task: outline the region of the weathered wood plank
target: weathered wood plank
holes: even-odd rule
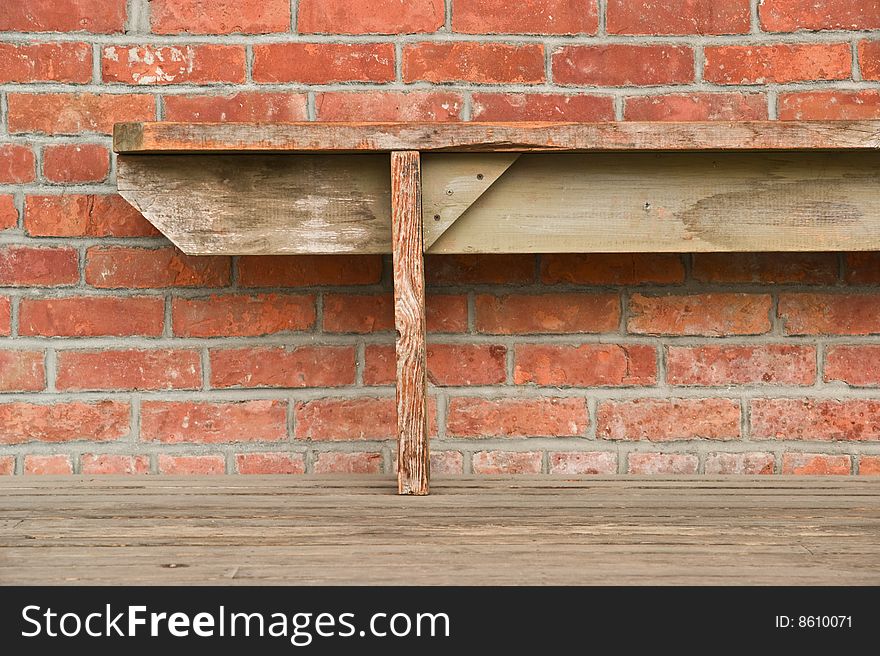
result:
[[[280,124],[190,123],[149,122],[116,124],[114,132],[114,149],[119,153],[243,152],[307,151],[312,152],[385,152],[406,150],[468,152],[554,152],[610,150],[760,150],[843,149],[870,150],[880,147],[880,121],[751,121],[734,122],[642,123],[638,122],[580,123],[323,123],[312,122]]]
[[[393,270],[396,338],[396,388],[398,455],[398,493],[410,495],[427,495],[429,490],[429,455],[427,421],[427,382],[425,293],[421,193],[420,153],[416,151],[391,152],[391,195]]]

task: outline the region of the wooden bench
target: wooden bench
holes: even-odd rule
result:
[[[398,485],[400,494],[427,494],[429,473],[427,428],[424,253],[665,252],[880,250],[880,206],[878,202],[880,121],[798,122],[761,121],[726,123],[361,123],[221,124],[125,123],[114,126],[119,192],[185,253],[194,255],[392,253],[397,341]]]

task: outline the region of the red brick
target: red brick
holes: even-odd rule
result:
[[[751,84],[782,83],[817,80],[841,80],[850,78],[852,59],[850,45],[845,43],[831,44],[789,44],[710,46],[704,49],[705,63],[703,76],[706,81],[722,84]]]
[[[323,315],[323,331],[331,333],[354,333],[361,334],[394,330],[393,299],[390,292],[381,295],[328,294],[324,296]],[[429,295],[426,300],[427,324],[428,331],[441,333],[462,332],[467,329],[467,301],[464,295]]]
[[[476,328],[479,332],[497,334],[560,333],[596,333],[616,331],[620,320],[620,300],[617,294],[595,294],[557,293],[555,294],[527,295],[523,294],[500,296],[480,295],[476,296]]]
[[[102,349],[93,351],[75,350],[57,352],[57,363],[56,387],[60,390],[151,390],[198,389],[202,383],[200,353],[194,350],[172,349]]]
[[[507,284],[518,285],[534,282],[535,276],[535,257],[529,254],[462,254],[460,255],[429,255],[426,259],[425,276],[428,285],[443,286],[470,285],[478,284],[501,285]]]
[[[301,121],[307,119],[306,95],[301,93],[265,92],[241,92],[236,94],[220,96],[194,95],[164,95],[164,118],[169,121],[190,122],[253,122],[268,123]]]
[[[384,43],[379,44],[371,43],[341,44],[327,43],[274,43],[254,45],[253,78],[256,82],[295,82],[317,84],[352,81],[369,82],[389,82],[395,79],[395,55],[393,45]]]
[[[628,455],[627,470],[628,474],[643,475],[691,475],[697,473],[699,461],[697,456],[692,454],[650,453],[632,453]]]
[[[150,474],[150,461],[149,456],[143,455],[90,454],[83,454],[81,458],[81,473],[85,475],[125,475]]]
[[[601,344],[565,345],[531,344],[518,344],[515,348],[514,382],[519,385],[531,383],[542,386],[565,387],[586,387],[652,385],[656,383],[656,351],[653,346]]]
[[[458,93],[431,91],[395,92],[389,90],[379,92],[331,92],[316,94],[315,105],[317,119],[324,121],[454,121],[459,119],[463,103],[462,96]]]
[[[643,35],[666,34],[676,35],[695,34],[742,34],[750,32],[750,0],[690,0],[686,2],[663,0],[647,3],[632,2],[632,0],[608,0],[606,26],[609,34],[634,34]]]
[[[180,402],[144,401],[141,405],[141,423],[140,440],[167,443],[207,443],[280,441],[287,439],[286,418],[287,401],[279,400],[256,400],[240,402]]]
[[[159,472],[163,474],[178,475],[217,475],[225,473],[225,458],[221,455],[176,456],[164,454],[160,454],[158,458]]]
[[[53,443],[86,440],[97,442],[114,441],[128,434],[130,427],[130,408],[128,403],[108,400],[96,402],[67,402],[51,404],[39,404],[23,402],[0,403],[0,444],[17,444],[36,441]]]
[[[255,336],[308,330],[314,326],[316,318],[315,299],[314,295],[295,295],[263,294],[235,295],[217,295],[201,298],[175,298],[172,303],[172,323],[174,335],[184,337],[247,336]]]
[[[478,474],[488,475],[509,474],[540,474],[542,470],[542,455],[541,451],[517,452],[493,450],[495,451],[480,451],[473,454],[472,461],[473,473]]]
[[[783,320],[785,333],[789,335],[817,335],[821,334],[866,335],[880,333],[880,295],[870,294],[858,294],[842,295],[838,294],[803,293],[799,294],[780,294],[778,316]]]
[[[541,256],[541,281],[546,284],[611,285],[672,284],[684,282],[684,268],[680,256],[676,254],[546,254]]]
[[[210,350],[211,372],[211,386],[215,388],[246,388],[273,387],[292,388],[315,387],[334,387],[355,384],[355,346],[323,346],[277,347],[264,346],[228,349],[214,349]]]
[[[377,474],[383,472],[383,459],[381,454],[376,452],[324,452],[316,454],[313,468],[315,474]]]
[[[871,41],[865,40],[858,43],[858,56],[862,78],[865,80],[880,80],[880,41]]]
[[[740,424],[741,412],[739,402],[731,399],[676,399],[665,398],[661,399],[638,399],[622,401],[601,401],[597,413],[597,434],[600,438],[615,440],[641,440],[660,441],[702,439],[725,440],[740,438],[741,433]]]
[[[126,0],[14,0],[4,3],[4,10],[0,15],[0,31],[43,32],[53,32],[86,31],[96,33],[110,33],[123,31],[126,18]]]
[[[505,2],[486,2],[486,0],[455,0],[452,21],[452,31],[473,34],[496,33],[553,34],[596,34],[598,29],[598,15],[596,3],[579,0],[521,0],[515,3]]]
[[[212,0],[208,2],[201,0],[150,0],[150,14],[151,32],[158,34],[174,34],[179,33],[202,34],[222,34],[239,33],[254,34],[278,32],[288,32],[291,24],[290,0]]]
[[[748,345],[679,347],[667,346],[667,382],[673,385],[719,386],[759,384],[790,385],[812,385],[816,378],[816,349],[812,346],[772,344],[768,345]]]
[[[41,351],[13,350],[0,350],[0,392],[12,392],[39,391],[44,389],[46,385],[46,379],[44,362],[45,354]]]
[[[614,120],[613,100],[610,96],[588,95],[501,93],[476,93],[472,99],[472,113],[474,120],[487,121],[609,121]]]
[[[844,278],[847,283],[852,284],[860,284],[873,285],[880,284],[880,253],[874,252],[858,252],[854,253],[847,253],[845,256],[846,273]]]
[[[11,303],[9,297],[0,296],[0,335],[9,335],[11,331]]]
[[[393,438],[396,433],[396,407],[394,398],[381,398],[361,397],[350,399],[329,398],[297,403],[294,409],[295,419],[295,438],[303,440],[333,441],[346,440],[385,440]],[[429,432],[436,435],[436,402],[429,398]]]
[[[784,453],[782,474],[811,475],[825,476],[830,475],[850,475],[852,466],[852,458],[848,455],[832,455],[809,453]]]
[[[33,151],[27,146],[16,144],[0,144],[0,184],[10,184],[30,182],[35,179],[35,157]]]
[[[672,84],[691,82],[694,78],[694,53],[690,47],[669,45],[643,45],[612,44],[608,45],[573,45],[560,47],[552,54],[552,76],[557,84],[615,86]]]
[[[32,236],[43,237],[129,237],[154,236],[159,234],[139,212],[118,195],[64,194],[47,196],[27,196],[25,200],[24,223],[25,230]]]
[[[532,398],[528,399],[512,398],[491,399],[464,397],[456,397],[449,400],[447,419],[447,431],[450,436],[461,437],[524,437],[547,436],[579,436],[585,432],[589,419],[585,400],[581,398]]]
[[[430,454],[430,471],[432,475],[438,475],[442,476],[449,475],[460,475],[463,471],[463,457],[461,453],[457,451],[435,451]]]
[[[828,29],[859,30],[880,28],[880,5],[862,0],[813,0],[808,3],[801,0],[763,0],[758,6],[761,26],[764,30],[774,32],[791,32],[801,30],[824,30]]]
[[[83,297],[22,299],[20,307],[20,334],[27,336],[56,336],[79,337],[110,336],[159,336],[162,332],[164,317],[164,299],[155,297],[91,297]]]
[[[100,288],[134,288],[191,287],[216,287],[228,285],[231,280],[231,261],[229,257],[215,256],[187,256],[175,247],[148,249],[125,247],[92,247],[86,251],[85,279],[87,284]]]
[[[77,250],[67,248],[38,248],[27,246],[14,245],[10,246],[0,246],[0,286],[54,286],[76,284],[79,279]]]
[[[880,456],[861,455],[859,462],[859,468],[858,473],[861,475],[880,475]]]
[[[840,381],[852,386],[880,386],[880,345],[846,345],[842,346],[826,346],[824,377],[825,382]]]
[[[707,293],[705,294],[653,296],[634,294],[630,297],[630,317],[627,323],[627,331],[637,334],[720,336],[741,334],[746,335],[767,333],[771,328],[769,316],[772,301],[768,294]]]
[[[705,473],[711,475],[760,475],[773,474],[775,470],[775,457],[772,453],[760,452],[749,452],[745,453],[713,453],[706,456]]]
[[[816,91],[780,94],[778,100],[778,116],[780,120],[851,120],[880,118],[880,92],[872,89],[855,91],[836,90],[832,91]]]
[[[616,474],[618,469],[618,461],[617,454],[609,452],[550,452],[549,457],[549,474],[568,475],[568,476],[589,474],[598,475],[607,475]]]
[[[768,118],[768,103],[766,95],[750,93],[696,93],[692,94],[670,94],[650,96],[637,96],[626,99],[624,114],[625,120],[646,121],[711,121],[760,120]]]
[[[404,45],[403,54],[403,77],[405,82],[424,81],[439,83],[459,81],[477,83],[539,83],[544,81],[544,49],[542,44],[513,45],[497,43],[457,42],[427,42]]]
[[[427,351],[429,383],[440,386],[490,385],[504,383],[506,376],[505,362],[506,358],[506,348],[498,345],[466,344],[429,344]],[[364,375],[364,385],[386,385],[395,383],[395,350],[393,345],[367,345],[365,354]]]
[[[107,148],[94,144],[48,146],[44,149],[43,158],[43,173],[45,178],[51,182],[70,183],[99,182],[103,181],[108,177],[110,166],[110,156]]]
[[[783,399],[752,399],[750,413],[751,431],[753,439],[789,439],[822,441],[833,440],[862,441],[880,441],[880,401],[867,399],[849,399],[844,401],[816,399]]]
[[[92,77],[92,49],[89,44],[78,42],[59,42],[57,43],[0,43],[0,82],[14,82],[18,83],[55,81],[59,82],[82,83],[90,82]]]
[[[164,45],[115,45],[105,46],[102,51],[102,80],[107,83],[121,83],[142,85],[193,84],[217,82],[245,82],[245,50],[243,46],[234,45],[201,44],[180,46]]]
[[[838,278],[838,257],[832,253],[705,253],[694,255],[692,276],[701,282],[720,283],[806,284],[835,284]]]
[[[59,93],[55,94],[43,93],[29,94],[9,93],[8,98],[8,126],[10,132],[42,132],[52,134],[74,134],[84,132],[111,134],[116,122],[155,120],[155,97],[147,94],[103,94],[83,93],[71,94]]]
[[[243,287],[299,287],[363,285],[378,284],[381,280],[383,266],[381,256],[377,255],[261,255],[257,256],[241,256],[238,261],[239,285]]]
[[[13,475],[15,471],[15,456],[0,456],[0,475]]]
[[[13,196],[8,194],[0,194],[0,231],[17,228],[18,222],[18,211],[15,205]]]
[[[24,459],[24,473],[27,475],[68,475],[73,473],[72,463],[69,456],[65,455],[26,455]]]
[[[352,2],[348,0],[300,0],[298,13],[297,28],[299,33],[362,34],[399,34],[433,32],[441,28],[445,21],[445,0],[408,0],[402,3],[398,0],[372,0],[368,2]]]
[[[235,455],[236,470],[241,474],[301,474],[305,472],[305,462],[302,454],[279,453],[244,453]]]

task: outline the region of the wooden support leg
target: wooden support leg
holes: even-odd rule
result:
[[[426,325],[420,159],[419,151],[396,151],[391,153],[391,193],[393,276],[394,283],[397,373],[396,384],[398,450],[398,494],[427,495],[429,490],[429,451],[427,425]]]

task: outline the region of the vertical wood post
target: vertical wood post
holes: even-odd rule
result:
[[[396,339],[396,385],[398,460],[398,494],[427,495],[429,490],[429,453],[427,421],[426,327],[420,156],[419,151],[393,151],[391,155],[391,190],[392,244]]]

